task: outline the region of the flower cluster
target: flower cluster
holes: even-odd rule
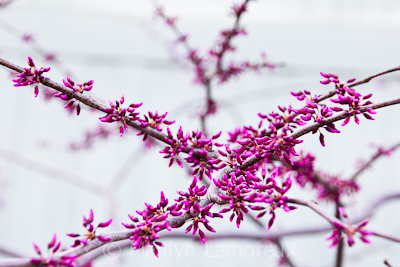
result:
[[[93,87],[94,80],[91,80],[82,84],[77,84],[69,78],[67,76],[66,81],[64,78],[63,82],[65,86],[72,89],[76,92],[83,93],[83,91],[90,91]],[[77,100],[71,97],[66,94],[61,93],[57,93],[53,95],[56,97],[60,97],[60,98],[65,101],[69,101],[65,106],[64,108],[68,108],[72,106],[75,102],[77,102],[76,107],[76,111],[78,116],[79,115],[81,110],[80,105],[80,101]]]
[[[236,222],[238,229],[240,226],[240,224],[243,219],[243,212],[248,214],[248,210],[244,202],[244,196],[251,191],[243,175],[238,177],[237,178],[235,173],[230,173],[230,180],[225,173],[223,179],[214,180],[215,184],[224,191],[226,191],[226,195],[218,194],[219,197],[224,200],[229,201],[229,208],[225,208],[220,211],[220,213],[228,212],[232,210],[233,211],[230,217],[230,221],[234,220],[235,214],[237,217]]]
[[[24,68],[24,72],[16,75],[20,78],[14,79],[11,81],[15,82],[14,86],[23,86],[30,85],[36,83],[37,85],[35,86],[34,93],[36,98],[39,94],[39,90],[38,85],[43,77],[42,75],[44,72],[48,72],[50,69],[50,67],[37,69],[31,57],[30,58],[29,56],[27,61],[30,68]]]
[[[203,180],[202,179],[205,173],[212,180],[211,174],[213,171],[219,169],[216,165],[222,161],[219,159],[211,158],[207,157],[208,153],[212,150],[213,145],[222,146],[222,144],[217,143],[213,143],[213,140],[219,138],[222,132],[221,132],[211,137],[213,138],[208,139],[203,135],[201,131],[192,131],[192,133],[189,137],[188,141],[189,147],[190,145],[189,157],[184,158],[188,164],[192,164],[190,168],[195,168],[191,174],[194,175],[198,174],[199,180]],[[197,149],[197,154],[198,155],[194,156],[194,149]]]
[[[308,183],[314,189],[318,190],[318,199],[321,200],[339,202],[341,197],[345,195],[349,195],[354,192],[356,192],[359,188],[355,181],[342,179],[335,175],[330,175],[319,171],[319,172],[316,171],[314,165],[315,157],[310,153],[305,154],[302,151],[297,159],[292,158],[293,165],[283,164],[276,168],[279,168],[279,172],[282,173],[292,172],[295,180],[301,187],[305,187]]]
[[[145,203],[145,208],[141,211],[135,211],[143,218],[141,223],[138,218],[128,214],[129,217],[133,223],[128,224],[122,223],[125,228],[132,229],[132,235],[129,239],[133,241],[132,245],[135,249],[135,250],[143,247],[149,244],[153,246],[153,250],[154,254],[158,257],[158,250],[155,245],[163,247],[162,243],[155,240],[160,238],[157,232],[165,228],[170,231],[171,227],[167,219],[169,214],[176,216],[180,215],[178,211],[181,209],[182,205],[174,205],[167,207],[168,203],[168,199],[166,199],[162,191],[160,201],[155,207],[149,204]]]
[[[208,152],[212,151],[213,145],[220,146],[222,145],[218,143],[213,143],[213,140],[217,139],[221,134],[221,132],[208,139],[203,135],[201,131],[192,131],[192,134],[188,133],[184,134],[182,127],[180,127],[177,134],[175,139],[171,132],[169,128],[167,128],[168,138],[165,138],[165,140],[169,145],[159,152],[165,154],[164,158],[170,158],[169,166],[171,166],[175,160],[179,166],[183,168],[183,163],[178,157],[179,153],[183,151],[187,146],[189,149],[189,156],[184,159],[188,162],[186,163],[192,164],[191,168],[195,168],[191,175],[199,174],[200,181],[205,174],[211,178],[211,174],[214,169],[218,169],[215,165],[221,161],[219,159],[207,158]]]
[[[297,140],[287,134],[290,129],[289,123],[282,128],[282,132],[278,135],[266,136],[260,138],[251,133],[243,137],[247,140],[240,141],[236,141],[241,145],[240,148],[235,151],[241,153],[241,157],[245,156],[247,158],[253,155],[264,158],[268,157],[274,154],[285,159],[289,164],[292,164],[291,159],[291,155],[298,156],[298,155],[294,148],[296,145],[303,142],[302,140]]]
[[[351,88],[345,88],[348,95],[343,95],[339,94],[337,99],[331,99],[332,102],[343,105],[347,105],[348,109],[346,110],[349,115],[343,122],[342,126],[345,126],[349,121],[351,116],[354,116],[355,123],[359,124],[359,119],[356,115],[362,113],[364,117],[370,120],[375,120],[367,113],[373,114],[377,113],[371,108],[366,107],[368,113],[360,111],[360,109],[373,103],[370,101],[366,101],[362,103],[360,101],[368,99],[373,95],[370,94],[363,96],[358,92]],[[333,110],[338,111],[342,111],[343,109],[337,107]]]
[[[162,124],[171,125],[176,122],[175,121],[171,121],[165,120],[166,115],[167,117],[167,112],[161,115],[158,114],[158,111],[153,112],[149,111],[148,116],[144,114],[143,113],[144,119],[139,119],[137,120],[141,122],[142,127],[151,127],[158,130],[158,131],[162,131],[162,128],[159,126]],[[143,140],[144,141],[146,140],[148,135],[142,131],[141,131],[136,135],[144,135]]]
[[[195,49],[190,49],[187,55],[187,59],[192,63],[194,67],[195,77],[193,81],[195,83],[207,85],[205,84],[209,83],[209,79],[206,74],[207,69],[206,68],[204,63],[205,59],[199,55],[198,51]]]
[[[344,239],[342,232],[347,238],[347,242],[349,246],[351,246],[355,243],[354,238],[355,234],[358,233],[360,234],[359,239],[365,243],[370,243],[370,242],[366,237],[366,236],[374,234],[370,231],[362,229],[367,225],[369,221],[366,219],[355,226],[351,224],[350,220],[348,220],[348,226],[344,225],[334,222],[336,229],[334,229],[332,233],[328,238],[327,236],[327,240],[332,240],[332,242],[329,247],[332,247],[336,245],[342,240]],[[343,207],[339,207],[338,209],[341,216],[347,219],[348,219],[348,217]]]
[[[214,180],[214,183],[226,193],[224,194],[217,194],[222,200],[229,201],[229,207],[221,210],[220,213],[232,211],[230,219],[231,223],[236,215],[236,224],[238,228],[243,220],[243,213],[248,213],[248,208],[258,211],[262,211],[255,217],[258,218],[263,217],[268,211],[272,216],[268,224],[268,229],[271,227],[275,219],[275,209],[282,207],[287,212],[296,208],[292,206],[288,206],[287,201],[287,197],[283,195],[290,189],[292,182],[290,175],[282,182],[282,186],[279,186],[275,179],[279,171],[276,169],[272,172],[271,176],[266,178],[266,168],[263,163],[261,172],[263,179],[254,176],[249,179],[249,174],[237,176],[239,175],[233,171],[228,179],[228,175],[224,175],[223,179]],[[269,209],[259,205],[265,203],[269,204]]]
[[[226,141],[232,143],[236,143],[237,140],[241,139],[243,134],[242,129],[241,127],[239,127],[235,128],[233,131],[229,132],[228,130],[229,139]]]
[[[242,128],[238,128],[233,132],[229,132],[230,138],[227,142],[238,143],[241,147],[227,150],[228,155],[224,152],[219,151],[221,155],[229,158],[225,162],[236,168],[242,164],[245,160],[252,156],[264,158],[267,158],[274,155],[284,158],[287,163],[292,164],[290,159],[293,155],[298,156],[294,148],[298,144],[302,142],[302,140],[297,140],[289,135],[298,126],[306,124],[301,119],[297,118],[296,110],[289,105],[287,109],[285,106],[277,106],[282,113],[282,114],[272,112],[267,115],[260,113],[257,115],[262,119],[258,125],[258,129],[256,129],[251,126],[246,126]],[[269,120],[269,131],[261,128],[265,119]]]
[[[236,168],[239,172],[240,171],[240,167],[246,160],[249,156],[248,154],[242,153],[238,153],[238,149],[231,149],[229,145],[225,144],[225,152],[218,150],[218,153],[223,157],[222,162],[217,168],[220,169],[226,167],[224,166],[228,166],[232,168]]]
[[[223,218],[219,213],[211,213],[210,210],[214,203],[211,203],[203,207],[199,204],[200,197],[205,195],[207,193],[207,189],[204,185],[200,187],[197,184],[197,177],[195,176],[188,190],[190,192],[176,191],[180,196],[176,201],[184,205],[183,208],[191,217],[188,221],[192,222],[186,229],[185,234],[192,230],[192,235],[196,234],[197,230],[202,241],[204,243],[206,242],[206,238],[204,233],[199,228],[199,223],[202,223],[207,230],[211,232],[216,232],[208,223],[209,223],[207,216],[212,218],[217,217]],[[173,227],[177,228],[182,226],[187,222],[185,221],[182,223]]]
[[[306,101],[306,106],[300,109],[293,109],[293,112],[298,115],[299,115],[304,124],[312,119],[314,122],[321,123],[323,119],[331,117],[333,113],[337,108],[333,107],[329,107],[323,104],[318,104],[318,95],[311,96],[310,92],[306,90],[302,91],[296,92],[291,92],[291,94],[301,101],[305,99]],[[336,128],[333,122],[329,124],[322,127],[329,132],[334,133],[341,133]],[[313,134],[319,131],[320,134],[319,139],[322,146],[325,146],[324,135],[322,134],[320,129],[313,130]]]
[[[320,172],[319,175],[323,178],[324,184],[319,183],[315,185],[319,192],[317,197],[324,200],[329,201],[339,202],[341,196],[349,195],[359,190],[359,187],[356,181],[351,180],[343,179],[336,175],[330,175]]]
[[[338,96],[336,99],[331,99],[332,102],[339,104],[348,106],[348,110],[346,110],[349,115],[345,120],[341,126],[345,126],[349,121],[351,116],[354,116],[355,122],[359,125],[359,119],[356,115],[362,113],[368,120],[374,120],[371,116],[365,112],[358,110],[373,103],[369,101],[362,103],[360,101],[368,99],[373,95],[370,94],[363,96],[358,92],[355,89],[351,88],[351,83],[355,82],[357,78],[353,78],[345,82],[341,82],[338,76],[332,73],[329,74],[321,72],[320,74],[327,80],[319,81],[323,84],[335,83],[336,92]],[[337,107],[331,107],[331,110],[336,111],[341,111],[344,109]],[[371,109],[373,108],[367,108],[367,112],[371,114],[375,114],[377,113]]]
[[[48,256],[47,258],[43,257],[42,253],[39,247],[34,243],[33,244],[35,251],[39,256],[41,258],[31,258],[31,263],[35,266],[45,266],[52,267],[63,266],[72,267],[74,266],[73,262],[77,255],[64,255],[59,259],[55,260],[54,258],[53,260],[53,254],[57,252],[60,248],[61,242],[57,242],[57,238],[56,234],[54,234],[52,240],[48,243],[47,248],[48,252]]]
[[[177,134],[176,139],[173,136],[169,128],[167,128],[168,138],[165,138],[165,141],[170,145],[158,152],[165,154],[164,158],[170,158],[169,167],[173,164],[175,160],[181,168],[183,168],[183,164],[182,163],[178,157],[179,153],[183,151],[188,144],[187,142],[189,138],[187,135],[185,136],[182,130],[182,127],[180,127]]]
[[[340,81],[338,75],[337,75],[333,73],[328,73],[320,72],[321,76],[322,76],[327,79],[325,80],[320,81],[320,83],[326,85],[326,84],[330,84],[331,82],[335,83],[336,91],[339,94],[343,94],[346,90],[346,86],[348,89],[348,85],[353,82],[356,81],[356,78],[349,79],[346,83]]]
[[[115,104],[111,101],[109,101],[110,107],[112,108],[107,108],[103,110],[108,114],[103,117],[98,118],[103,122],[108,122],[121,121],[122,125],[121,127],[120,125],[120,136],[122,136],[124,131],[128,130],[127,122],[132,121],[139,120],[139,117],[136,116],[140,113],[136,112],[135,113],[135,108],[141,107],[142,103],[137,104],[133,104],[133,103],[127,108],[123,108],[120,106],[124,103],[125,99],[123,95],[122,96],[120,100],[120,101],[115,100]]]
[[[71,245],[71,247],[75,247],[81,245],[79,244],[83,244],[85,245],[89,240],[93,240],[97,238],[99,240],[103,242],[107,242],[111,240],[109,237],[105,237],[100,235],[96,235],[96,231],[98,228],[102,228],[107,227],[111,224],[112,220],[112,219],[109,220],[105,222],[99,223],[97,227],[95,229],[94,227],[92,223],[93,223],[94,217],[93,212],[91,209],[88,217],[87,219],[84,215],[83,218],[83,225],[86,230],[86,233],[81,236],[84,237],[83,238],[75,240],[73,245]],[[80,234],[72,233],[67,234],[67,235],[74,238],[76,237],[80,237],[81,235]]]
[[[94,142],[95,142],[95,139],[106,139],[111,135],[112,131],[112,130],[107,128],[102,124],[101,124],[94,128],[91,128],[84,133],[84,137],[82,141],[69,143],[69,148],[74,151],[82,149],[88,149],[92,147]]]
[[[278,109],[283,113],[281,114],[273,111],[267,115],[261,114],[263,113],[258,113],[258,116],[263,119],[261,120],[267,119],[270,123],[268,127],[273,133],[277,133],[277,129],[282,129],[285,125],[289,125],[289,131],[291,131],[299,126],[305,125],[306,123],[299,119],[294,117],[297,115],[295,108],[294,110],[290,104],[287,109],[285,106],[278,106]],[[261,127],[261,123],[260,121],[259,127]]]

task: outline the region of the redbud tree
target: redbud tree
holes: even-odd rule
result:
[[[318,157],[324,157],[329,151],[318,155],[310,149],[318,143],[323,149],[342,146],[338,138],[347,128],[365,124],[375,125],[382,108],[389,109],[400,103],[400,97],[376,98],[367,85],[397,72],[400,67],[390,66],[375,73],[366,73],[359,77],[345,77],[340,73],[323,69],[313,77],[320,88],[316,91],[296,86],[287,93],[289,101],[271,106],[263,105],[257,112],[244,116],[245,121],[227,130],[222,125],[220,114],[226,106],[223,98],[215,97],[218,91],[250,74],[270,78],[291,66],[278,61],[273,61],[262,51],[259,58],[249,60],[234,56],[240,48],[236,42],[249,36],[243,18],[251,15],[259,2],[247,0],[232,5],[229,10],[230,25],[220,29],[217,38],[205,49],[198,48],[191,38],[192,33],[181,30],[178,17],[165,11],[168,6],[153,2],[153,24],[162,24],[169,33],[169,52],[176,62],[190,73],[193,87],[202,92],[195,111],[189,106],[177,106],[180,95],[173,91],[174,84],[165,84],[165,101],[176,107],[179,113],[190,117],[190,126],[180,121],[180,116],[171,116],[171,112],[159,109],[156,105],[142,101],[139,93],[129,93],[130,88],[110,88],[106,95],[96,89],[100,84],[90,77],[82,80],[80,71],[69,67],[53,52],[49,52],[34,35],[18,28],[10,21],[4,21],[1,26],[20,39],[26,47],[34,50],[34,55],[27,55],[23,65],[8,59],[7,51],[1,54],[0,64],[8,81],[2,84],[2,91],[12,91],[16,95],[26,94],[50,113],[55,109],[67,110],[70,118],[58,116],[56,120],[67,125],[72,118],[77,124],[82,116],[87,116],[78,132],[79,138],[69,139],[67,157],[74,157],[89,150],[101,149],[106,164],[97,168],[106,168],[117,174],[108,185],[79,176],[70,161],[61,162],[69,168],[68,173],[39,159],[30,160],[16,151],[1,150],[2,158],[47,176],[55,176],[79,189],[87,190],[107,200],[106,211],[87,210],[80,221],[84,229],[75,227],[66,232],[49,233],[49,242],[44,246],[33,240],[24,239],[20,242],[33,243],[33,254],[25,257],[4,247],[0,251],[8,257],[0,259],[0,266],[94,266],[97,259],[108,258],[107,251],[127,249],[152,251],[155,258],[163,256],[163,250],[168,249],[167,239],[190,239],[202,245],[225,239],[239,239],[243,242],[257,242],[274,245],[280,252],[275,265],[300,266],[302,260],[291,256],[284,244],[284,239],[297,235],[311,236],[316,234],[325,244],[320,250],[328,250],[335,255],[332,262],[322,264],[343,266],[345,252],[363,244],[373,248],[377,239],[387,243],[400,242],[400,235],[386,232],[384,227],[370,223],[370,219],[381,204],[400,197],[400,193],[389,189],[384,194],[371,197],[368,203],[363,203],[364,210],[355,214],[350,211],[359,205],[353,200],[363,189],[362,175],[380,158],[391,155],[400,145],[384,146],[377,145],[368,160],[352,165],[351,175],[339,175],[341,165],[337,166],[336,173],[330,173],[330,168],[316,165]],[[130,203],[124,219],[116,215],[118,188],[122,183],[124,173],[141,159],[145,152],[154,162],[146,169],[147,177],[129,177],[139,189],[143,180],[153,180],[152,196],[138,203]],[[123,143],[130,139],[141,139],[128,149],[136,155],[127,160],[111,146],[117,138]],[[185,176],[172,194],[166,189],[158,190],[160,184],[174,184],[167,179],[180,179],[163,175],[172,168]],[[286,221],[301,218],[300,213],[312,221],[319,219],[325,223],[309,227],[296,223],[290,228],[282,228]],[[392,117],[389,124],[378,124],[386,130],[395,129],[397,116]],[[28,221],[38,219],[21,216],[21,220],[26,220],[27,227],[23,231],[35,231]],[[35,123],[48,119],[46,114],[38,113],[34,115]],[[355,129],[353,138],[369,135],[368,131]],[[1,1],[0,6],[5,11],[13,5],[12,1]],[[65,42],[77,42],[71,35],[65,34]],[[63,74],[62,78],[52,77],[53,70]],[[221,225],[233,226],[229,233]],[[132,78],[120,75],[116,80]],[[33,127],[30,131],[48,131]],[[60,197],[50,201],[65,202]],[[390,266],[390,259],[380,262]],[[240,105],[243,100],[239,98],[234,105]],[[114,259],[112,265],[122,264]],[[14,199],[5,199],[5,205]],[[112,100],[104,100],[111,94]],[[114,164],[126,160],[125,164]]]

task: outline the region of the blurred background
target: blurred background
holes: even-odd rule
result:
[[[58,99],[45,100],[45,90],[41,89],[38,97],[34,98],[33,87],[13,87],[12,77],[7,69],[0,68],[1,105],[0,158],[0,248],[25,257],[35,256],[32,241],[44,248],[55,232],[65,249],[73,242],[65,233],[82,232],[81,217],[93,209],[96,223],[113,217],[114,222],[102,232],[124,230],[120,223],[129,221],[127,214],[143,208],[144,202],[157,204],[162,190],[170,200],[177,197],[176,190],[187,190],[192,178],[175,164],[168,169],[168,161],[158,152],[163,146],[146,149],[134,130],[130,129],[121,138],[115,125],[108,125],[109,138],[94,141],[90,149],[71,149],[71,143],[78,147],[85,139],[88,131],[96,131],[101,114],[84,108],[78,117],[62,108],[66,104]],[[154,6],[150,0],[67,0],[15,0],[0,10],[0,57],[25,67],[28,55],[33,58],[37,66],[53,67],[46,76],[59,82],[68,75],[77,83],[94,79],[94,89],[88,94],[102,101],[119,99],[123,93],[128,103],[145,103],[138,111],[168,111],[167,119],[177,121],[171,128],[176,131],[181,124],[185,132],[200,128],[198,113],[204,106],[204,88],[192,82],[194,76],[191,66],[185,60],[183,47],[172,45],[176,37],[161,19],[154,19]],[[343,81],[354,77],[361,79],[400,64],[400,2],[392,0],[337,1],[285,1],[252,1],[242,21],[249,35],[235,38],[236,52],[226,59],[258,61],[263,51],[271,62],[285,63],[285,67],[246,73],[221,85],[213,84],[213,94],[218,106],[218,112],[209,118],[208,125],[211,135],[223,131],[221,143],[228,138],[227,132],[241,125],[258,125],[258,111],[265,114],[277,109],[277,105],[292,105],[298,108],[303,104],[290,95],[290,91],[309,90],[317,95],[334,88],[321,85],[319,72],[335,72]],[[278,251],[272,246],[273,253],[256,253],[258,248],[269,244],[250,240],[211,240],[207,246],[188,239],[165,239],[166,248],[161,248],[159,260],[146,250],[140,251],[126,249],[95,260],[92,266],[130,266],[188,264],[195,266],[260,264],[267,266],[277,266],[279,259]],[[325,134],[326,147],[321,146],[316,135],[306,135],[300,148],[317,156],[317,169],[346,178],[353,173],[360,159],[368,160],[376,150],[371,144],[390,146],[400,141],[399,105],[378,110],[374,121],[361,120],[360,126],[352,121],[344,128],[339,126],[340,134]],[[177,26],[189,36],[189,43],[205,56],[222,29],[232,27],[234,18],[229,15],[233,1],[200,1],[166,0],[160,2],[168,15],[178,17]],[[372,200],[382,195],[400,191],[400,153],[394,152],[391,157],[382,158],[360,177],[360,192],[346,199],[349,216],[357,217]],[[320,234],[288,237],[281,241],[291,253],[291,259],[295,266],[333,266],[336,252],[325,239],[329,231]],[[400,264],[399,244],[371,236],[372,244],[368,245],[357,240],[353,248],[345,247],[344,266],[382,266],[386,257],[395,266]],[[271,232],[276,232],[328,225],[321,217],[304,207],[289,213],[279,210]],[[368,228],[400,237],[399,202],[390,202],[377,209]],[[399,73],[393,73],[372,81],[358,89],[363,93],[373,93],[373,102],[400,96]],[[225,218],[211,223],[218,233],[262,233],[253,222],[245,220],[240,229]],[[316,200],[315,191],[294,186],[289,196]],[[245,253],[217,256],[215,251],[235,245]],[[334,206],[321,203],[328,210],[334,214]],[[29,34],[35,39],[30,42],[24,41]],[[267,225],[269,216],[260,220]],[[174,231],[184,233],[184,227]],[[11,257],[4,252],[0,257]]]

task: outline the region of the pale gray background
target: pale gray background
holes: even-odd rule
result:
[[[261,51],[265,51],[270,59],[277,62],[286,62],[287,66],[272,73],[263,70],[261,74],[248,73],[222,86],[216,86],[213,93],[223,106],[209,124],[213,132],[230,130],[239,125],[258,123],[258,112],[266,113],[282,104],[301,105],[288,92],[307,89],[320,94],[332,87],[319,85],[319,71],[334,72],[344,79],[355,77],[359,79],[400,64],[400,2],[391,0],[379,1],[258,1],[250,4],[248,13],[242,21],[250,35],[234,40],[239,48],[234,58],[257,60]],[[55,51],[63,63],[83,81],[94,79],[94,88],[90,95],[100,96],[103,100],[118,99],[123,93],[128,102],[144,102],[141,112],[149,110],[170,111],[168,118],[178,120],[174,128],[182,124],[185,131],[199,128],[198,120],[193,115],[202,104],[203,88],[192,84],[193,72],[172,61],[169,46],[174,37],[160,20],[153,21],[153,6],[149,0],[116,0],[112,1],[74,0],[19,0],[0,12],[0,18],[26,33],[33,33],[37,40],[50,51]],[[7,71],[1,68],[0,77],[2,123],[0,134],[2,150],[12,151],[67,173],[73,173],[106,187],[127,159],[141,146],[141,139],[130,133],[119,139],[117,131],[112,139],[97,144],[94,149],[73,154],[67,150],[68,140],[81,140],[86,129],[97,126],[99,114],[84,110],[79,117],[67,115],[59,101],[44,102],[41,94],[36,100],[33,96],[33,87],[14,88]],[[56,232],[66,246],[72,242],[63,233],[82,231],[81,216],[93,208],[96,221],[109,219],[110,215],[107,199],[52,176],[42,174],[6,160],[4,154],[0,159],[0,195],[3,205],[0,211],[0,245],[25,256],[33,256],[32,241],[44,246]],[[341,134],[326,134],[326,148],[320,146],[317,136],[307,135],[301,147],[318,155],[317,167],[334,174],[350,175],[358,158],[367,158],[375,151],[369,147],[371,143],[390,145],[399,141],[399,106],[377,111],[374,122],[362,119],[358,126],[352,121],[346,128],[339,127]],[[190,180],[184,171],[177,167],[167,168],[168,162],[155,150],[144,153],[115,193],[116,202],[112,209],[115,230],[122,229],[119,222],[128,220],[126,214],[141,208],[144,202],[155,203],[162,189],[171,200],[176,197],[175,190],[186,190]],[[231,26],[233,18],[228,16],[231,1],[198,1],[169,0],[162,2],[168,14],[179,16],[178,26],[190,35],[190,43],[205,53],[221,29]],[[160,248],[160,259],[143,256],[142,252],[127,252],[117,261],[99,260],[94,266],[178,264],[199,266],[228,264],[233,266],[254,265],[276,266],[277,258],[264,256],[219,258],[207,256],[204,246],[188,241],[166,241],[172,252]],[[356,216],[368,202],[381,194],[399,191],[399,152],[392,157],[379,160],[371,171],[360,177],[362,191],[356,196],[348,199],[350,216]],[[292,259],[297,266],[333,266],[335,250],[327,248],[326,234],[285,239],[284,244],[292,248],[295,255]],[[345,266],[381,266],[384,258],[389,257],[394,266],[400,265],[399,245],[372,237],[372,245],[364,245],[357,239],[354,247],[345,251]],[[52,66],[40,61],[40,56],[19,39],[0,27],[0,56],[25,67],[27,55],[33,57],[37,65]],[[273,231],[301,226],[324,225],[324,220],[304,207],[289,214],[279,211]],[[400,236],[398,203],[391,203],[380,209],[370,224],[370,228]],[[373,102],[399,96],[400,84],[396,73],[380,78],[360,88],[364,92],[374,92]],[[246,220],[239,231],[232,222],[212,222],[218,232],[257,232],[256,226]],[[210,242],[210,249],[218,249],[217,245],[237,244],[243,247],[249,245],[256,249],[258,242],[240,241]],[[195,260],[191,256],[178,258],[176,251],[185,246],[196,246]],[[296,188],[291,191],[293,197],[316,198],[313,191],[301,192]],[[47,76],[59,81],[66,76],[55,68]]]

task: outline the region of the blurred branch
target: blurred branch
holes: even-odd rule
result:
[[[356,180],[359,175],[369,167],[370,167],[372,163],[382,156],[384,155],[388,155],[388,153],[389,153],[400,147],[400,143],[397,144],[386,150],[382,148],[379,148],[377,152],[372,156],[370,160],[365,163],[351,176],[349,180],[354,181]]]
[[[129,173],[139,162],[142,158],[143,156],[146,152],[146,150],[142,148],[138,148],[127,158],[125,162],[113,178],[109,185],[109,187],[115,189],[119,187],[123,181],[127,178]]]
[[[11,35],[19,39],[23,39],[25,44],[26,44],[33,50],[41,56],[44,61],[50,61],[56,65],[60,70],[63,75],[67,75],[72,78],[76,79],[77,76],[72,73],[58,58],[54,53],[48,51],[38,42],[36,40],[32,35],[28,35],[16,27],[12,24],[0,18],[0,27]]]
[[[10,4],[11,3],[15,1],[16,0],[0,0],[0,9],[3,8],[4,8]]]
[[[22,167],[34,171],[52,178],[59,179],[78,186],[87,190],[93,192],[97,194],[105,194],[107,190],[104,188],[82,177],[67,171],[48,166],[37,161],[29,159],[12,151],[6,150],[0,148],[0,158],[9,162],[17,164]]]
[[[384,262],[385,265],[389,267],[393,267],[389,262],[389,260],[387,259],[385,259]]]
[[[0,254],[2,254],[6,256],[13,257],[17,258],[22,257],[22,256],[7,249],[0,247]]]
[[[354,87],[363,84],[367,83],[373,79],[380,76],[393,72],[398,71],[400,70],[400,66],[394,68],[392,68],[381,72],[370,76],[362,80],[360,80],[356,82],[350,84],[349,87]]]
[[[289,256],[286,252],[286,251],[282,245],[279,239],[278,239],[274,242],[277,247],[278,247],[282,254],[281,257],[279,266],[281,263],[285,263],[291,267],[295,267],[291,260],[290,260]]]
[[[391,236],[387,234],[380,233],[375,231],[372,231],[372,235],[380,237],[386,239],[396,242],[399,242],[400,244],[400,238]]]

